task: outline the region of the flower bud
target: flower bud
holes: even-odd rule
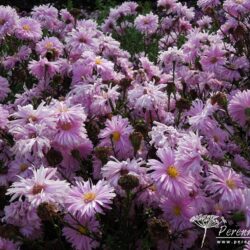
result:
[[[39,217],[42,221],[48,221],[52,219],[53,218],[57,217],[57,213],[58,211],[55,205],[51,203],[44,202],[39,205],[37,209],[37,213]]]
[[[105,164],[108,162],[108,158],[110,154],[111,150],[111,148],[109,147],[96,147],[94,151],[95,152],[95,156],[100,160],[101,160],[102,163]]]
[[[227,98],[225,94],[221,92],[218,93],[211,97],[211,104],[213,105],[217,103],[219,106],[225,109],[227,106]]]
[[[154,218],[153,218],[149,221],[148,226],[149,224],[149,232],[152,238],[155,239],[168,239],[170,235],[170,231],[168,222],[162,219]]]
[[[176,103],[176,107],[181,111],[189,109],[191,105],[190,101],[185,98],[183,98],[179,99]]]
[[[139,186],[139,179],[135,176],[130,174],[126,174],[128,175],[121,176],[118,181],[118,184],[121,186],[123,190],[128,191],[129,191]]]
[[[56,166],[56,165],[61,163],[63,159],[63,157],[61,153],[53,148],[52,148],[47,152],[46,157],[46,158],[50,166]]]
[[[134,149],[134,152],[137,152],[140,148],[143,137],[142,133],[138,132],[134,132],[130,134],[129,138]]]

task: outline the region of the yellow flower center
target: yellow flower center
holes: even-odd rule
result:
[[[102,63],[102,62],[101,58],[96,58],[95,62],[97,65],[101,65]]]
[[[243,3],[243,0],[235,0],[236,3],[241,4]]]
[[[37,117],[32,115],[30,115],[29,118],[29,120],[33,121],[31,122],[36,122],[37,121]]]
[[[61,125],[61,129],[67,131],[71,129],[72,128],[71,123],[69,123],[65,122],[67,123],[62,123]]]
[[[171,178],[175,178],[179,176],[179,172],[175,166],[172,165],[168,167],[166,173],[167,171],[167,173]]]
[[[226,179],[226,184],[230,189],[234,189],[238,187],[237,186],[234,180],[230,179],[228,179],[227,181]]]
[[[173,214],[176,216],[180,216],[181,214],[181,208],[177,206],[173,207]]]
[[[121,136],[120,132],[116,131],[114,133],[113,131],[112,138],[115,142],[118,142],[120,140],[120,136]]]
[[[20,165],[20,171],[23,172],[28,168],[28,165],[24,163],[23,163],[21,164]]]
[[[45,46],[46,49],[52,49],[53,47],[53,43],[51,42],[47,42]]]
[[[86,235],[88,232],[88,228],[84,226],[78,226],[78,230],[81,234]]]
[[[96,197],[96,194],[92,192],[88,192],[84,194],[83,197],[84,201],[88,203],[89,202],[93,201]]]
[[[23,25],[23,30],[28,31],[30,31],[30,26],[26,24],[27,25]]]
[[[157,192],[155,191],[157,190],[155,185],[151,185],[148,189],[153,192]]]

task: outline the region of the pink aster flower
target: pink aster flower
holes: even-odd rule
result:
[[[170,149],[166,148],[161,148],[163,149],[158,149],[157,153],[156,153],[160,160],[160,161],[152,159],[148,160],[149,168],[150,173],[149,174],[154,181],[156,186],[163,192],[165,192],[167,195],[175,197],[186,196],[191,189],[192,185],[192,181],[191,177],[187,176],[180,167],[176,164],[174,152]]]
[[[30,178],[24,178],[20,177],[19,181],[13,183],[7,191],[7,195],[12,195],[11,202],[17,198],[21,199],[24,196],[31,204],[31,205],[36,207],[40,204],[44,202],[63,203],[67,194],[69,190],[69,184],[64,180],[59,180],[57,177],[57,170],[54,168],[45,168],[42,166],[38,169],[33,171],[33,176]]]
[[[36,6],[33,8],[31,13],[33,18],[38,21],[42,26],[42,28],[50,30],[56,30],[57,27],[58,29],[58,21],[59,23],[58,16],[58,11],[55,7],[48,5],[39,5],[41,6]]]
[[[130,155],[132,151],[132,147],[131,143],[129,139],[129,135],[133,132],[133,129],[129,122],[127,118],[123,118],[120,116],[114,116],[110,119],[112,120],[108,120],[105,122],[106,128],[105,128],[100,132],[99,137],[101,139],[100,146],[107,146],[112,147],[113,144],[114,149],[119,156],[124,157]]]
[[[76,186],[71,187],[71,189],[67,197],[66,202],[68,211],[74,215],[79,214],[83,216],[93,217],[96,213],[104,213],[103,209],[111,209],[110,205],[112,204],[112,199],[115,197],[114,188],[109,185],[106,181],[100,179],[95,186],[91,181],[82,182],[84,181],[76,181]]]
[[[201,163],[202,155],[206,154],[206,150],[201,144],[201,138],[196,134],[192,132],[187,133],[183,135],[183,136],[178,142],[178,148],[176,154],[176,158],[178,165],[182,167],[188,171],[190,170],[192,172],[198,174],[201,170]]]
[[[144,109],[152,111],[158,109],[167,103],[167,96],[165,92],[163,91],[166,86],[165,84],[160,84],[156,85],[154,82],[144,82],[146,83],[136,85],[131,89],[128,92],[128,96],[129,104],[139,110]]]
[[[60,41],[58,38],[54,37],[45,37],[44,39],[36,44],[36,52],[43,57],[49,52],[52,53],[53,57],[53,58],[57,58],[62,55],[64,46]]]
[[[173,198],[167,197],[169,198],[163,198],[161,202],[161,207],[164,213],[164,217],[169,221],[172,227],[176,230],[181,230],[186,229],[191,226],[191,222],[190,224],[189,220],[192,216],[197,214],[196,210],[189,197],[183,198]]]
[[[64,146],[69,148],[73,148],[78,146],[82,144],[87,138],[86,131],[82,123],[78,121],[73,121],[63,122],[59,121],[57,124],[57,131],[54,138],[54,141],[58,143],[59,145]]]
[[[219,69],[224,65],[226,60],[225,57],[225,53],[221,48],[216,45],[215,45],[206,50],[204,53],[201,57],[200,63],[201,63],[203,70],[207,71],[218,72]]]
[[[0,115],[1,113],[0,122],[0,127],[1,129],[5,129],[8,122],[9,113],[8,110],[6,110],[1,104],[0,106]]]
[[[36,154],[38,157],[43,158],[45,153],[50,149],[50,140],[47,136],[51,136],[51,131],[48,132],[47,127],[43,124],[39,124],[35,125],[31,124],[29,124],[24,127],[20,126],[20,125],[15,127],[11,131],[15,138],[16,138],[16,142],[12,149],[15,154],[19,156],[22,156],[32,154]]]
[[[243,196],[243,192],[242,192],[245,187],[245,186],[242,181],[242,177],[230,168],[218,166],[219,165],[214,165],[210,167],[210,174],[206,179],[207,184],[206,186],[206,190],[214,196],[212,197],[219,197],[220,201],[222,204],[231,206],[233,209],[236,205],[237,206],[239,207],[242,203],[244,199]]]
[[[118,181],[121,176],[128,174],[130,174],[139,178],[140,179],[142,175],[146,175],[146,169],[142,165],[146,163],[141,159],[131,159],[133,160],[128,159],[125,161],[120,161],[113,157],[110,158],[112,159],[106,163],[101,169],[102,176],[114,187],[118,187]]]
[[[241,126],[243,126],[249,121],[250,115],[250,90],[245,90],[243,91],[238,91],[232,98],[229,103],[228,108],[229,113],[234,121],[238,122]]]
[[[160,7],[167,9],[169,9],[174,8],[174,7],[176,4],[176,0],[158,0],[157,2],[157,6]]]
[[[7,96],[10,92],[9,83],[7,79],[3,77],[0,76],[0,90],[1,88],[0,95],[0,101],[3,101]]]
[[[10,7],[11,6],[4,6],[0,5],[0,40],[4,38],[7,34],[12,34],[14,31],[18,18],[18,17],[17,13],[15,9]]]
[[[14,242],[11,240],[0,237],[0,249],[9,250],[16,250],[20,249],[19,246],[19,244]]]
[[[26,18],[20,18],[17,23],[16,29],[15,30],[15,34],[17,38],[24,40],[30,40],[35,41],[39,40],[42,36],[42,32],[41,28],[40,23],[33,19],[28,17],[24,17]]]
[[[41,223],[40,219],[37,214],[36,209],[37,208],[31,207],[29,202],[25,201],[17,201],[15,202],[11,202],[10,205],[4,207],[4,215],[5,215],[3,219],[6,223],[19,227],[20,230],[23,235],[27,237],[35,238],[40,235],[41,229]],[[33,235],[36,234],[36,236]]]
[[[90,218],[86,216],[79,216],[79,215],[75,217],[68,215],[67,214],[64,218],[66,224],[70,225],[63,228],[63,234],[68,242],[70,242],[75,249],[78,250],[91,250],[97,247],[98,247],[98,242],[89,237],[88,236],[89,233],[97,233],[99,230],[99,224],[97,220],[93,217]]]
[[[207,8],[213,8],[220,4],[220,0],[198,0],[197,5],[204,10]]]
[[[138,17],[134,21],[136,29],[143,33],[147,35],[155,33],[158,27],[158,16],[153,14],[154,13],[150,13],[144,16],[142,15],[138,15]]]
[[[46,58],[40,58],[40,60],[39,61],[33,60],[30,62],[28,67],[32,75],[36,77],[36,78],[40,80],[43,79],[52,78],[55,74],[59,72],[59,66],[57,62],[51,62]]]

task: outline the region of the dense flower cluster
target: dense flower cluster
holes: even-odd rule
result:
[[[196,10],[174,0],[157,0],[157,9],[144,13],[136,2],[126,2],[110,11],[109,15],[101,24],[95,19],[75,10],[57,9],[50,5],[35,6],[31,13],[20,13],[8,6],[0,6],[0,186],[1,200],[0,249],[12,250],[23,249],[74,249],[79,250],[102,249],[198,249],[204,232],[189,221],[193,215],[206,214],[223,216],[233,228],[249,229],[250,225],[250,162],[249,147],[250,125],[250,53],[249,24],[250,4],[249,0],[198,0]],[[204,248],[213,249],[216,241],[216,232],[211,230]],[[249,250],[249,244],[244,247]]]

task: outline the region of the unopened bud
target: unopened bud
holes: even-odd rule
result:
[[[168,239],[170,235],[170,231],[168,222],[162,219],[154,218],[152,218],[149,222],[149,232],[152,238],[157,239]]]
[[[121,186],[123,190],[128,191],[129,191],[139,186],[139,179],[135,176],[130,174],[126,174],[128,175],[121,176],[118,181],[118,184]]]
[[[220,107],[225,108],[227,107],[227,98],[225,94],[221,92],[218,93],[211,97],[211,104],[213,105],[217,103]]]
[[[39,205],[37,209],[37,213],[39,217],[42,221],[48,221],[52,219],[53,218],[57,217],[57,213],[58,211],[55,205],[50,203],[44,202]]]
[[[46,158],[50,166],[56,166],[56,165],[61,163],[63,159],[63,157],[61,153],[53,148],[52,148],[47,152],[46,157]]]
[[[99,160],[101,160],[102,163],[105,164],[107,163],[109,155],[110,155],[111,149],[110,147],[96,147],[94,151],[96,156]]]
[[[129,138],[134,149],[134,152],[137,152],[140,148],[143,137],[142,133],[138,132],[134,132],[130,134]]]

